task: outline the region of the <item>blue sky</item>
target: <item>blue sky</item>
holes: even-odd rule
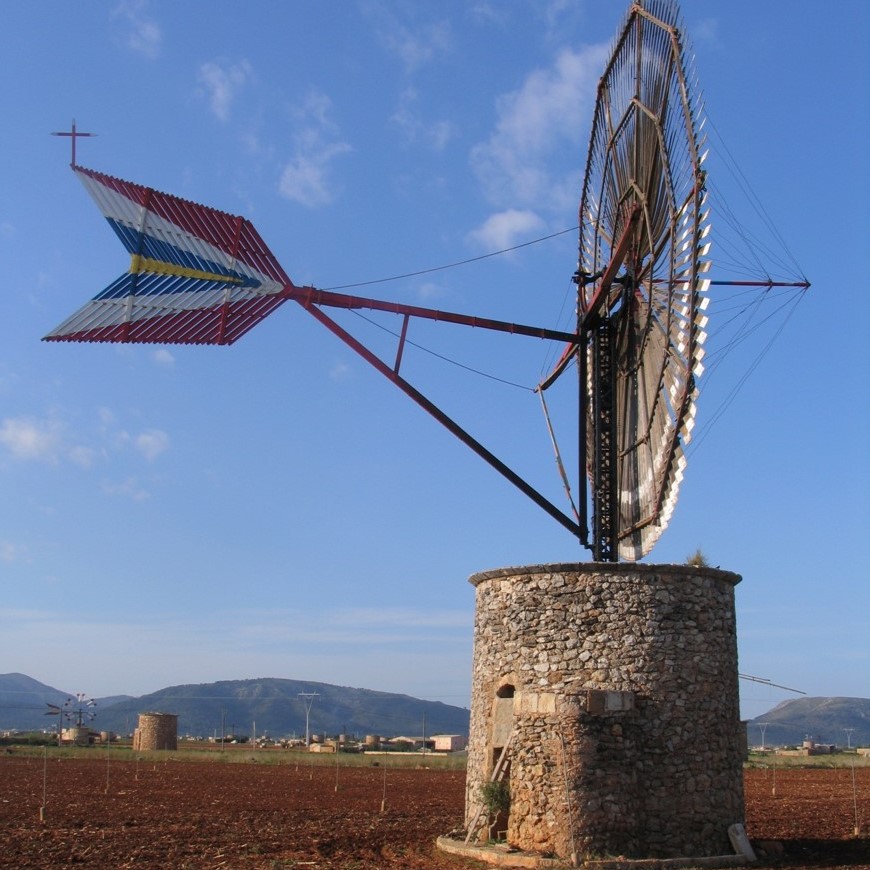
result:
[[[122,2],[8,4],[0,31],[4,160],[0,169],[0,255],[6,275],[0,330],[0,672],[20,671],[67,691],[140,694],[178,683],[274,676],[367,687],[464,705],[469,703],[473,593],[467,576],[493,567],[587,559],[574,539],[295,305],[287,304],[232,348],[45,344],[38,339],[128,267],[127,256],[69,169],[69,142],[48,135],[71,124],[99,136],[79,143],[78,160],[86,166],[249,217],[296,283],[330,288],[423,271],[573,228],[597,81],[625,7],[621,2],[398,2],[188,3]],[[685,2],[683,10],[710,119],[713,244],[714,275],[805,273],[813,289],[771,300],[724,291],[712,307],[711,342],[725,347],[732,318],[751,333],[702,380],[695,442],[673,523],[647,561],[681,562],[700,546],[712,563],[744,576],[737,590],[740,671],[818,695],[870,696],[870,601],[865,551],[869,531],[867,299],[860,268],[867,250],[868,8],[862,0]],[[561,506],[561,492],[543,419],[534,394],[470,372],[469,368],[532,387],[548,363],[540,341],[431,324],[413,324],[411,339],[468,369],[412,348],[402,372]],[[570,232],[506,255],[356,290],[380,298],[557,328],[570,322],[577,238]],[[747,229],[760,221],[726,164],[734,161],[794,257],[795,266],[772,244],[755,260],[731,253],[726,208]],[[388,358],[395,353],[394,322],[335,315]],[[743,681],[743,715],[751,718],[794,694]],[[567,393],[551,410],[570,427],[573,410]]]

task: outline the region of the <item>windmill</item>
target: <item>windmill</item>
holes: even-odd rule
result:
[[[85,693],[77,693],[74,697],[70,696],[66,698],[62,705],[47,703],[48,708],[43,715],[58,716],[58,742],[60,745],[64,719],[79,731],[96,718],[96,701],[90,698]]]
[[[710,269],[701,105],[694,93],[694,77],[682,44],[675,0],[647,0],[632,4],[599,87],[579,208],[579,255],[575,273],[577,325],[573,331],[515,323],[295,285],[249,220],[79,166],[75,154],[76,138],[87,134],[71,130],[73,153],[71,166],[131,256],[129,269],[44,338],[49,341],[231,345],[286,301],[296,302],[578,539],[596,561],[636,560],[648,554],[672,517],[686,463],[684,451],[694,425],[697,379],[702,372]],[[561,343],[565,349],[558,364],[536,389],[541,396],[573,365],[579,373],[578,461],[578,504],[569,495],[569,509],[559,507],[401,375],[410,321],[424,319]],[[329,315],[329,308],[390,312],[401,320],[394,360],[383,359]]]
[[[564,856],[576,853],[574,836],[586,852],[648,857],[722,856],[728,829],[743,818],[734,588],[740,577],[705,565],[612,565],[648,555],[672,517],[686,463],[685,448],[691,437],[704,354],[712,281],[703,114],[675,0],[646,0],[630,4],[599,85],[579,203],[578,259],[571,267],[576,287],[576,320],[571,330],[515,323],[295,285],[248,220],[76,165],[71,165],[130,254],[130,268],[47,336],[48,341],[232,344],[287,300],[298,304],[461,440],[591,550],[595,564],[534,565],[482,572],[471,579],[477,590],[466,810],[467,840],[473,840],[479,784],[507,778],[514,801],[507,827],[510,842]],[[406,379],[401,371],[411,322],[420,319],[550,341],[562,357],[537,387],[541,399],[573,366],[578,374],[578,504],[559,508]],[[328,314],[329,309],[380,311],[400,319],[394,358],[379,357]],[[570,806],[585,808],[573,819]]]

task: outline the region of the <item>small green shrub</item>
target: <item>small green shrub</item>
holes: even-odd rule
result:
[[[510,806],[510,793],[508,785],[502,781],[491,781],[484,783],[481,787],[481,795],[484,805],[490,814],[494,816],[501,812],[506,812]]]

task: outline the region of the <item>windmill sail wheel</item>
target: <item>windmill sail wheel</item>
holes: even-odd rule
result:
[[[647,0],[632,5],[599,85],[579,212],[578,329],[588,337],[580,358],[581,390],[586,391],[585,420],[586,465],[592,484],[596,560],[637,559],[647,554],[668,524],[675,505],[686,461],[683,450],[691,435],[704,335],[709,243],[700,137],[702,106],[692,92],[693,81],[682,42],[676,4],[671,0]]]

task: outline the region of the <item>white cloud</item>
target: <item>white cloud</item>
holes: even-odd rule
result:
[[[481,248],[488,251],[507,249],[522,241],[528,240],[532,234],[542,231],[546,225],[541,217],[534,212],[527,210],[510,209],[490,216],[481,226],[468,234],[468,239]]]
[[[350,145],[340,140],[337,127],[331,119],[332,105],[328,96],[316,91],[311,91],[301,106],[295,107],[292,113],[296,130],[294,138],[294,152],[285,165],[279,180],[279,191],[282,196],[309,207],[328,205],[336,197],[336,189],[332,177],[332,165],[336,158],[352,150]]]
[[[444,291],[442,287],[436,283],[432,282],[424,282],[418,287],[417,292],[419,298],[423,300],[430,300],[439,298],[444,295]]]
[[[31,418],[5,418],[0,426],[0,442],[16,459],[56,462],[63,450],[63,439],[60,425],[55,421],[41,421]]]
[[[331,380],[339,382],[346,380],[351,376],[352,370],[344,361],[336,361],[329,373],[329,376]]]
[[[467,11],[472,20],[479,24],[495,25],[502,29],[506,26],[507,22],[510,18],[509,11],[504,5],[488,2],[488,0],[479,0],[467,6]]]
[[[101,485],[101,490],[105,495],[127,498],[135,502],[140,502],[150,498],[150,493],[141,486],[135,477],[129,477],[121,481],[116,482],[110,481],[103,481]]]
[[[695,42],[702,43],[717,43],[719,40],[719,20],[714,17],[707,17],[694,22],[692,28],[692,37]]]
[[[230,66],[212,62],[203,63],[199,70],[198,81],[204,88],[207,94],[212,111],[218,119],[225,122],[229,119],[231,107],[233,102],[241,90],[251,77],[252,71],[251,66],[245,59],[238,63]]]
[[[443,150],[456,133],[456,126],[450,120],[442,120],[428,123],[421,119],[417,110],[417,91],[410,87],[404,90],[400,96],[399,106],[390,120],[401,132],[406,141],[410,143],[415,143],[419,142],[437,151]]]
[[[175,364],[175,358],[169,350],[165,348],[159,348],[152,353],[152,358],[158,365],[171,366]]]
[[[84,468],[92,467],[98,458],[107,459],[113,453],[122,453],[133,447],[149,461],[153,461],[170,447],[170,439],[167,433],[158,429],[148,429],[133,437],[125,430],[117,427],[114,413],[106,408],[100,408],[97,413],[98,425],[89,435],[73,435],[62,421],[54,417],[42,419],[26,416],[4,419],[0,424],[0,447],[15,459],[22,461],[37,461],[50,463],[71,462]],[[84,443],[89,439],[93,444]]]
[[[135,51],[150,59],[156,58],[160,53],[162,41],[162,33],[158,24],[146,14],[146,0],[123,0],[114,10],[114,16],[123,19],[129,28],[126,34],[126,44]]]
[[[4,540],[0,542],[0,561],[9,563],[16,562],[29,561],[29,555],[26,547],[9,541]]]
[[[572,0],[550,0],[544,6],[542,11],[545,19],[550,27],[557,27],[565,13],[575,10],[578,4]]]
[[[388,51],[400,59],[407,72],[412,72],[429,63],[436,57],[448,51],[452,44],[452,35],[449,22],[444,20],[423,24],[405,24],[390,10],[380,3],[368,3],[366,10],[370,17],[375,20],[375,28],[379,39]]]
[[[153,461],[162,453],[168,449],[170,440],[168,435],[161,430],[153,429],[144,432],[138,435],[135,440],[135,446],[145,457],[149,461]]]
[[[297,154],[289,160],[282,172],[279,184],[279,192],[287,198],[309,207],[316,207],[328,204],[334,200],[336,194],[330,176],[330,163],[337,156],[349,150],[349,146],[335,144],[315,153]]]
[[[97,455],[97,451],[89,447],[82,445],[76,445],[69,448],[68,453],[69,459],[76,464],[84,468],[88,468],[92,466]]]
[[[597,82],[609,47],[602,45],[578,50],[562,49],[550,68],[532,71],[519,90],[503,95],[498,99],[496,128],[487,141],[472,148],[471,163],[491,201],[502,208],[541,207],[562,211],[577,199],[577,157],[594,103]],[[551,173],[555,152],[567,146],[573,150],[573,168],[560,176]]]

